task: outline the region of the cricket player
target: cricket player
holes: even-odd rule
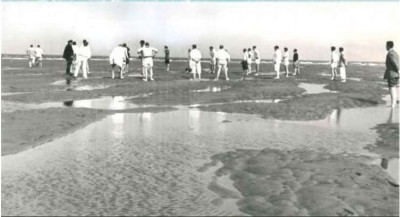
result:
[[[124,44],[123,42],[122,46],[125,50],[126,48],[126,51],[125,64],[124,64],[122,72],[123,74],[128,73],[129,68],[130,56],[130,49],[125,42]]]
[[[195,45],[192,45],[192,49],[189,54],[190,59],[189,63],[191,70],[192,75],[193,73],[193,80],[196,80],[196,76],[197,74],[200,81],[201,79],[201,60],[202,56],[200,50],[197,49],[197,45],[193,44]]]
[[[339,56],[336,51],[336,47],[332,46],[331,49],[331,80],[335,80],[337,75],[337,68],[338,66]]]
[[[127,53],[127,49],[125,49],[121,44],[119,45],[113,49],[110,55],[109,60],[111,67],[111,78],[114,79],[115,77],[115,72],[120,73],[120,79],[124,79],[123,75],[123,71],[126,61]]]
[[[287,47],[284,48],[283,60],[286,76],[287,78],[289,75],[289,69],[290,59],[289,61],[290,55]]]
[[[279,79],[280,73],[280,66],[282,58],[282,54],[280,50],[279,51],[279,46],[275,46],[274,48],[275,52],[274,51],[273,58],[274,70],[276,73],[276,75],[275,79]]]
[[[249,75],[252,71],[251,66],[253,57],[253,53],[251,49],[252,48],[248,48],[247,52],[248,54],[247,63],[248,61],[248,73]]]
[[[215,53],[213,46],[211,46],[209,47],[210,53],[209,51],[210,57],[210,73],[213,74],[215,73],[216,60]]]
[[[256,74],[254,75],[258,76],[259,75],[260,67],[261,59],[260,54],[256,46],[253,46],[253,53],[254,59],[256,66]]]
[[[28,59],[29,68],[33,68],[32,67],[35,63],[35,49],[32,44],[31,46],[30,44],[30,46],[27,51]]]
[[[88,59],[91,58],[91,50],[89,46],[88,47],[89,43],[85,40],[83,40],[83,45],[76,50],[76,65],[74,73],[74,78],[77,78],[79,71],[82,65],[83,77],[85,79],[87,79],[87,67]]]
[[[218,67],[217,72],[217,76],[215,79],[216,82],[219,78],[222,67],[224,70],[226,80],[229,80],[228,73],[228,69],[227,65],[230,60],[230,56],[228,52],[225,50],[223,45],[220,45],[220,49],[216,52],[217,66]]]
[[[168,46],[164,46],[165,60],[166,70],[169,71],[170,67],[170,52]]]
[[[143,72],[144,76],[143,81],[147,81],[148,80],[148,76],[150,76],[150,80],[152,81],[154,80],[153,75],[153,56],[154,58],[158,51],[156,48],[150,47],[150,46],[149,42],[145,42],[145,47],[141,48],[138,50],[138,54],[142,54],[142,62]]]
[[[71,72],[74,72],[76,67],[77,61],[77,53],[78,47],[76,41],[73,41],[72,44],[73,56],[73,60],[71,66]]]
[[[42,61],[44,52],[43,51],[41,47],[39,46],[41,45],[37,45],[37,48],[35,50],[35,58],[36,66],[40,66],[41,69],[42,67]]]
[[[74,54],[72,46],[73,41],[71,40],[68,41],[63,53],[63,58],[67,61],[66,70],[66,74],[69,75],[72,73],[71,68],[73,60],[73,56]]]
[[[246,48],[244,48],[243,51],[243,60],[241,62],[242,67],[243,71],[243,75],[242,80],[245,80],[247,75],[249,74],[248,67],[248,59],[249,57],[248,52]]]
[[[142,73],[144,73],[143,62],[143,54],[140,52],[138,51],[143,48],[144,48],[145,44],[145,42],[146,41],[142,40],[138,43],[140,44],[140,48],[137,50],[138,56],[139,60],[140,59],[142,67],[141,72],[142,77],[144,78],[145,75]]]
[[[293,66],[294,70],[293,75],[299,75],[300,73],[300,69],[299,65],[300,67],[299,55],[296,48],[295,50],[294,48],[293,61]]]
[[[346,72],[347,62],[344,52],[344,48],[340,47],[339,50],[339,63],[338,61],[340,75],[341,79],[341,82],[346,82]]]

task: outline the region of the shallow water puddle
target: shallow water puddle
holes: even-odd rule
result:
[[[321,84],[303,83],[299,83],[298,87],[305,89],[307,91],[303,94],[310,94],[327,93],[334,93],[337,91],[332,91],[325,88],[324,89],[325,84]]]
[[[389,175],[393,180],[393,184],[398,186],[399,184],[399,158],[393,158],[389,159],[385,158],[378,158],[371,162],[371,164],[381,166]]]
[[[207,88],[198,90],[193,90],[193,92],[220,92],[224,90],[226,90],[232,87],[228,86],[208,86]]]
[[[308,149],[324,151],[331,153],[366,153],[364,147],[375,142],[378,136],[371,128],[377,124],[392,121],[398,121],[398,112],[390,113],[390,107],[383,107],[347,109],[335,113],[326,119],[317,121],[288,121],[266,120],[253,115],[207,112],[185,107],[175,111],[156,113],[120,113],[111,115],[69,135],[29,150],[14,155],[2,156],[2,199],[2,213],[7,215],[167,215],[242,215],[233,208],[226,208],[235,205],[235,199],[229,199],[219,203],[222,194],[209,190],[210,176],[206,173],[198,171],[213,155],[237,149],[261,149],[268,148],[284,150],[298,149]],[[71,106],[90,107],[106,107],[112,109],[124,109],[130,106],[122,96],[89,101],[73,101]],[[215,180],[216,184],[230,190],[233,183],[226,181],[227,177],[220,177]]]

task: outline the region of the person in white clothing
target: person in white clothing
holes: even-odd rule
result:
[[[120,79],[124,79],[123,74],[123,69],[126,62],[127,53],[127,49],[122,46],[122,44],[119,45],[113,49],[110,55],[109,60],[111,67],[111,78],[114,79],[115,77],[115,72],[119,73],[120,75]]]
[[[148,76],[150,76],[150,80],[152,81],[154,80],[153,75],[153,58],[156,54],[159,51],[155,48],[151,47],[150,46],[149,42],[145,42],[145,47],[141,48],[138,50],[138,54],[142,54],[142,64],[144,77],[143,80],[147,82]]]
[[[88,47],[89,43],[85,40],[83,40],[83,46],[82,46],[77,49],[76,58],[76,65],[74,73],[74,78],[77,78],[79,71],[82,65],[83,76],[86,80],[87,78],[87,62],[90,57],[91,59],[91,50],[89,46]]]
[[[247,63],[248,61],[248,73],[249,75],[252,71],[251,66],[252,65],[253,53],[251,49],[252,48],[248,48],[247,52],[248,54]]]
[[[256,72],[255,76],[256,76],[260,75],[258,74],[260,70],[260,66],[261,60],[260,54],[257,48],[255,47],[257,46],[253,46],[253,55],[256,66]]]
[[[248,59],[249,57],[248,52],[246,48],[244,48],[243,51],[243,60],[241,62],[242,67],[243,71],[243,76],[241,80],[245,80],[247,75],[249,74],[248,65]]]
[[[74,72],[77,64],[77,55],[78,47],[76,41],[73,41],[72,44],[73,56],[73,60],[71,66],[71,72]]]
[[[344,52],[344,50],[341,46],[339,49],[340,54],[339,59],[339,69],[341,80],[341,82],[346,82],[346,72],[347,62]]]
[[[228,52],[225,50],[223,45],[220,45],[220,49],[216,52],[217,66],[218,67],[217,72],[217,78],[216,76],[215,80],[218,80],[220,75],[221,70],[223,67],[224,71],[226,80],[229,80],[228,73],[228,69],[227,65],[230,60],[230,56]]]
[[[284,49],[283,60],[285,70],[286,76],[287,78],[289,75],[289,68],[290,60],[289,62],[290,55],[288,50],[289,49],[285,47]]]
[[[338,66],[339,56],[336,51],[336,47],[332,46],[331,49],[331,80],[335,80],[337,75],[337,68]]]
[[[274,71],[276,72],[276,76],[275,79],[279,79],[280,73],[280,66],[282,58],[282,54],[280,50],[279,51],[279,46],[275,46],[274,48],[275,52],[274,51],[273,57]]]
[[[197,49],[197,45],[193,44],[195,45],[192,45],[192,49],[189,54],[190,59],[189,63],[191,70],[192,75],[193,73],[193,79],[196,80],[196,76],[197,74],[200,81],[201,79],[201,60],[202,56],[200,51]]]
[[[32,67],[35,63],[35,49],[32,44],[31,46],[30,44],[30,46],[27,51],[28,59],[29,68],[33,68]]]
[[[214,46],[210,46],[209,50],[210,48],[210,73],[213,74],[215,73],[216,63],[215,51],[213,47]]]
[[[39,46],[41,45],[37,45],[37,48],[35,50],[35,58],[36,66],[40,66],[41,69],[42,67],[42,61],[44,52],[43,51],[41,47]]]

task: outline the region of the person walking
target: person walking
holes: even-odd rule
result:
[[[89,43],[85,40],[83,40],[83,44],[81,47],[77,48],[76,55],[76,65],[74,73],[74,78],[77,78],[79,71],[82,65],[83,77],[85,79],[87,79],[87,62],[88,60],[91,56],[91,50],[89,46],[88,47]]]
[[[399,102],[399,56],[397,52],[393,49],[394,47],[394,42],[392,41],[387,41],[386,44],[386,50],[388,51],[386,57],[385,66],[386,64],[386,69],[384,75],[384,79],[386,79],[388,83],[389,90],[391,101],[391,106],[392,108],[396,106]]]
[[[217,68],[218,66],[217,73],[217,77],[213,80],[217,81],[219,78],[222,67],[224,69],[225,77],[226,80],[229,80],[228,73],[228,67],[227,65],[230,60],[230,56],[228,52],[225,50],[223,45],[220,45],[220,49],[216,52]]]
[[[340,47],[339,50],[339,61],[338,63],[339,67],[339,71],[341,79],[341,82],[346,82],[346,72],[347,62],[344,52],[344,48]]]
[[[285,73],[286,78],[287,77],[289,76],[289,71],[290,59],[289,61],[290,55],[287,47],[284,48],[283,61],[286,75]]]
[[[67,75],[71,75],[71,66],[72,66],[74,51],[73,53],[72,42],[74,41],[70,40],[69,40],[66,45],[63,53],[63,57],[66,61],[67,62],[66,69],[66,73]]]
[[[33,45],[30,45],[29,49],[28,47],[26,54],[27,52],[28,58],[28,62],[29,68],[32,68],[35,63],[35,47],[34,49]]]
[[[243,76],[241,80],[245,80],[247,75],[249,74],[248,62],[248,58],[249,58],[248,52],[246,48],[244,48],[243,51],[243,60],[241,62],[242,67],[243,71]]]
[[[40,68],[42,68],[42,64],[43,56],[44,53],[42,47],[41,49],[40,45],[37,45],[37,48],[35,50],[35,58],[36,66],[40,66]]]
[[[192,49],[189,54],[190,59],[189,63],[191,70],[192,75],[193,73],[193,80],[196,80],[196,74],[199,80],[201,80],[201,60],[202,56],[200,50],[197,49],[197,45],[193,44],[195,45],[192,45]]]
[[[151,77],[149,78],[152,82],[154,80],[153,75],[153,59],[157,53],[158,51],[156,48],[150,47],[150,43],[149,42],[145,42],[145,47],[139,49],[138,52],[142,54],[142,62],[143,72],[144,76],[143,81],[147,81],[148,79],[148,77]]]
[[[214,74],[215,72],[216,64],[216,60],[215,51],[213,47],[214,46],[210,46],[209,48],[210,52],[209,51],[210,57],[210,74]]]
[[[251,73],[252,73],[252,68],[251,68],[253,56],[254,56],[252,51],[251,48],[248,48],[247,52],[248,56],[247,60],[248,64],[248,72],[247,76],[248,75]]]
[[[109,61],[111,68],[111,78],[114,79],[115,77],[115,73],[119,73],[120,75],[120,79],[124,79],[123,74],[124,66],[126,62],[127,53],[127,49],[126,49],[120,44],[112,50],[111,55],[110,53]]]
[[[300,63],[299,59],[299,55],[296,48],[295,50],[294,48],[293,53],[294,51],[293,58],[293,66],[294,70],[293,75],[299,75],[300,73],[300,66],[299,68]]]
[[[253,53],[254,59],[256,66],[256,71],[255,76],[258,76],[259,75],[260,67],[261,59],[260,54],[256,46],[253,46]]]

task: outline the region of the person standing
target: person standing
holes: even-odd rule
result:
[[[243,51],[243,60],[241,62],[242,67],[243,71],[243,75],[242,80],[245,80],[247,75],[249,74],[248,67],[248,60],[249,56],[246,48],[244,48]]]
[[[294,70],[293,75],[298,75],[300,74],[299,61],[300,63],[299,59],[299,56],[297,52],[297,49],[294,49],[293,60],[293,66]]]
[[[201,80],[201,60],[202,56],[200,50],[197,49],[197,45],[193,44],[195,45],[192,45],[192,49],[189,54],[190,58],[189,64],[191,69],[191,73],[193,74],[193,80],[196,80],[196,74],[199,80]]]
[[[170,67],[170,51],[168,47],[169,46],[164,46],[165,60],[166,70],[169,71]]]
[[[148,76],[150,76],[150,80],[152,81],[154,80],[153,75],[153,58],[156,54],[159,51],[155,48],[151,47],[150,46],[149,42],[146,42],[144,47],[138,50],[138,53],[140,53],[143,55],[142,58],[142,62],[143,72],[144,76],[143,81],[147,81],[148,80]]]
[[[35,49],[32,44],[31,46],[30,44],[30,46],[27,51],[28,59],[29,68],[33,68],[32,67],[35,63]]]
[[[215,73],[216,59],[215,55],[215,51],[213,47],[214,46],[210,46],[209,48],[210,52],[209,51],[210,57],[210,73],[213,74]]]
[[[282,59],[282,54],[280,50],[279,51],[279,46],[275,46],[274,48],[275,52],[274,51],[273,57],[274,71],[276,72],[276,76],[275,79],[279,79],[280,77],[280,66]]]
[[[144,40],[140,40],[139,45],[140,43],[140,47],[137,51],[138,55],[139,60],[140,58],[142,68],[141,69],[141,74],[144,79],[144,74],[143,59],[143,54],[138,51],[143,48],[144,48],[145,44],[145,41]]]
[[[123,74],[128,73],[129,68],[130,56],[130,50],[126,43],[123,43],[122,46],[126,51],[125,53],[126,55],[122,70],[122,72]]]
[[[287,47],[284,48],[283,60],[286,76],[287,78],[289,75],[289,71],[290,59],[289,61],[290,55]]]
[[[88,47],[89,43],[85,40],[83,40],[83,45],[76,50],[76,65],[74,73],[74,78],[77,78],[79,71],[82,65],[83,77],[85,79],[87,79],[87,62],[90,57],[91,57],[91,50],[89,46]]]
[[[222,67],[224,69],[225,77],[226,80],[229,80],[228,73],[228,69],[227,65],[230,60],[230,56],[228,52],[225,50],[223,45],[220,45],[220,49],[216,52],[217,68],[218,66],[217,73],[217,77],[213,80],[217,81],[219,78]]]
[[[68,41],[63,53],[63,57],[66,61],[67,63],[66,70],[66,74],[69,75],[71,74],[71,66],[72,66],[74,51],[73,53],[72,42],[74,41],[70,40]]]
[[[71,67],[71,72],[74,72],[76,67],[77,61],[77,53],[78,47],[76,41],[73,41],[72,43],[73,55],[73,59]]]
[[[344,50],[341,46],[339,49],[339,54],[340,52],[339,57],[339,69],[341,80],[341,82],[346,82],[346,73],[347,61],[345,57]]]
[[[331,49],[331,80],[335,80],[337,75],[337,69],[339,58],[339,57],[336,51],[336,47],[332,46]]]
[[[260,67],[261,59],[260,54],[257,48],[255,47],[257,46],[253,46],[253,53],[254,59],[256,66],[256,71],[255,76],[258,76],[259,75]]]
[[[42,64],[43,56],[44,53],[41,47],[39,46],[41,45],[37,45],[37,48],[35,50],[35,58],[36,66],[40,66],[40,68],[42,68]]]
[[[386,57],[385,66],[386,64],[386,69],[384,75],[384,79],[386,79],[387,80],[390,94],[392,108],[396,106],[396,103],[400,102],[399,101],[399,56],[397,52],[393,49],[394,47],[394,42],[392,41],[387,41],[386,44],[386,50],[388,51]]]
[[[252,70],[251,66],[253,57],[253,53],[251,49],[252,48],[248,48],[247,52],[248,54],[248,60],[247,58],[248,66],[248,76],[252,71]]]
[[[115,72],[120,74],[120,79],[124,79],[123,74],[123,68],[126,61],[127,53],[127,49],[126,49],[120,44],[112,50],[111,55],[110,53],[109,61],[111,68],[111,78],[114,79],[115,77]]]

